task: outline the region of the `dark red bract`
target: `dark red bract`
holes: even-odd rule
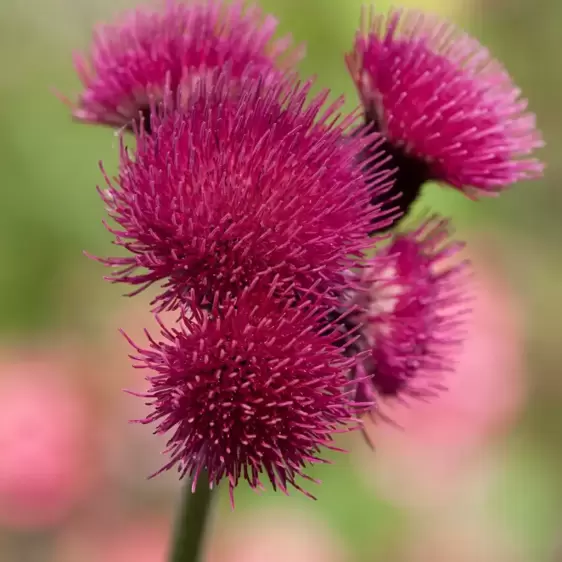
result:
[[[252,66],[252,73],[265,79],[278,79],[286,68],[291,68],[302,56],[304,49],[291,50],[291,37],[274,40],[278,20],[269,15],[264,17],[259,7],[237,0],[231,3],[220,0],[162,1],[126,13],[115,23],[98,27],[95,33],[90,54],[75,56],[75,66],[84,88],[73,108],[73,116],[80,121],[131,128],[134,121],[142,114],[146,128],[150,126],[149,111],[152,103],[160,101],[168,91],[174,94],[181,85],[186,88],[201,80],[205,80],[210,72],[228,66],[233,77],[239,78]]]
[[[355,406],[346,390],[346,374],[354,360],[344,358],[336,344],[337,336],[333,326],[318,327],[323,317],[306,305],[287,301],[282,305],[272,299],[273,289],[266,293],[260,291],[256,284],[239,295],[236,301],[222,302],[216,298],[209,312],[194,306],[173,329],[162,326],[160,341],[149,336],[149,346],[144,349],[133,344],[137,352],[133,358],[137,367],[150,369],[148,399],[153,411],[142,423],[158,423],[156,434],[171,433],[167,451],[170,460],[161,470],[177,466],[182,476],[189,475],[195,485],[200,472],[205,468],[211,486],[226,478],[232,491],[242,478],[253,488],[262,489],[262,478],[269,479],[273,488],[287,492],[288,485],[303,491],[296,479],[303,475],[307,465],[324,461],[319,456],[320,447],[332,448],[332,433],[344,430],[348,423],[356,425]]]
[[[293,284],[297,293],[318,285],[336,292],[345,282],[342,274],[373,244],[368,237],[372,221],[382,220],[379,210],[369,205],[371,190],[386,190],[390,182],[388,172],[376,173],[376,163],[368,174],[356,163],[357,155],[374,137],[359,136],[342,141],[343,133],[354,124],[354,116],[341,120],[336,117],[343,100],[326,107],[327,91],[307,102],[311,85],[292,85],[287,82],[271,85],[248,79],[241,86],[238,97],[231,97],[229,75],[222,75],[210,89],[204,83],[180,111],[165,111],[155,120],[152,134],[139,133],[134,158],[122,145],[120,176],[101,193],[110,214],[119,226],[108,228],[115,236],[115,242],[133,255],[102,260],[117,270],[110,280],[140,286],[139,290],[155,282],[162,282],[165,290],[157,299],[159,307],[174,308],[192,288],[200,305],[210,302],[216,292],[236,294],[256,279],[278,279],[280,284]]]

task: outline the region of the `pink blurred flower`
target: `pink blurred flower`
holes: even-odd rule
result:
[[[343,562],[347,559],[344,548],[339,542],[333,531],[323,525],[320,521],[301,511],[295,510],[286,511],[269,508],[271,509],[261,509],[244,518],[237,517],[237,523],[219,534],[211,542],[206,562]]]
[[[491,441],[505,432],[516,419],[524,397],[523,380],[524,346],[520,314],[517,304],[506,283],[493,270],[484,267],[477,271],[473,318],[467,323],[468,333],[456,369],[447,379],[448,390],[429,402],[417,402],[406,405],[396,403],[388,412],[399,428],[383,423],[368,426],[366,430],[378,453],[373,459],[371,450],[362,460],[371,481],[374,476],[382,492],[397,501],[435,503],[456,489],[460,476],[470,469]]]
[[[94,462],[91,458],[92,446],[86,403],[82,394],[60,375],[66,367],[41,359],[3,361],[0,370],[0,525],[12,528],[37,528],[55,525],[66,518],[91,489]]]

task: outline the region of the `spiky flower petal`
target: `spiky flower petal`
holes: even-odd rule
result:
[[[388,172],[367,174],[355,164],[358,155],[371,140],[363,135],[341,143],[344,132],[354,124],[354,115],[339,121],[337,114],[343,100],[326,107],[327,91],[307,102],[312,84],[293,85],[288,82],[265,86],[261,81],[245,80],[240,87],[240,96],[230,97],[230,77],[223,74],[210,89],[204,83],[182,111],[166,112],[155,121],[152,135],[140,132],[134,159],[122,144],[120,176],[101,193],[112,218],[119,224],[117,228],[107,227],[115,236],[115,243],[133,254],[101,261],[118,269],[110,280],[145,287],[156,282],[164,283],[164,291],[157,300],[160,306],[172,308],[193,288],[200,304],[211,302],[216,292],[236,294],[256,278],[269,279],[277,277],[303,292],[318,284],[336,291],[345,281],[342,275],[371,244],[367,235],[380,211],[369,206],[369,185],[381,190],[388,189]]]
[[[391,10],[387,16],[364,12],[361,28],[357,34],[353,51],[345,58],[365,109],[366,123],[383,133],[387,140],[387,148],[399,170],[394,190],[402,193],[402,207],[405,211],[418,195],[421,186],[426,180],[444,181],[472,197],[498,193],[514,182],[539,176],[544,168],[540,162],[528,156],[543,143],[535,125],[535,115],[526,112],[527,101],[520,98],[520,93],[507,72],[477,41],[448,23],[416,11]]]
[[[125,13],[116,23],[101,26],[96,30],[90,54],[75,56],[75,67],[84,87],[73,110],[73,116],[81,121],[131,128],[133,122],[143,115],[143,124],[150,129],[150,107],[168,92],[174,94],[181,85],[185,88],[201,80],[206,80],[210,71],[228,66],[232,77],[240,78],[252,66],[254,75],[277,80],[285,68],[290,68],[301,58],[304,49],[291,50],[291,38],[274,39],[278,20],[269,15],[264,17],[257,5],[246,6],[244,1],[204,0],[162,0],[151,5]]]
[[[395,234],[388,246],[379,252],[368,269],[364,270],[357,279],[357,291],[351,300],[360,308],[354,323],[362,323],[362,338],[356,344],[360,350],[369,349],[369,354],[358,369],[359,399],[401,399],[407,397],[428,397],[442,388],[442,376],[453,369],[454,356],[462,339],[463,320],[468,308],[466,291],[467,262],[453,259],[463,245],[449,240],[450,229],[447,221],[433,216],[414,230]]]
[[[273,488],[287,492],[288,485],[303,491],[297,481],[300,476],[306,478],[305,467],[321,462],[320,447],[335,448],[331,445],[333,432],[345,431],[348,423],[357,428],[355,406],[346,390],[347,372],[354,360],[344,358],[335,343],[338,336],[331,326],[318,328],[323,316],[305,303],[286,302],[281,305],[273,299],[274,287],[264,293],[256,281],[235,299],[225,302],[216,297],[210,311],[199,308],[193,299],[193,306],[174,328],[162,327],[160,341],[148,335],[149,346],[145,349],[133,344],[137,352],[133,357],[137,368],[150,369],[148,399],[154,411],[142,423],[158,423],[156,434],[172,433],[166,451],[170,459],[160,472],[176,466],[183,477],[188,474],[195,484],[201,471],[206,469],[211,487],[226,478],[232,492],[241,480],[246,480],[253,489],[263,488],[262,478],[268,479]]]

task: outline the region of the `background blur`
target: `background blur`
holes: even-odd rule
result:
[[[315,490],[319,501],[239,492],[235,514],[223,496],[209,544],[209,562],[297,561],[317,562],[562,562],[562,434],[561,319],[562,159],[551,157],[562,148],[560,64],[562,5],[558,0],[403,0],[405,4],[435,11],[450,17],[481,39],[506,65],[531,102],[549,145],[541,154],[549,164],[545,181],[516,187],[497,200],[474,204],[435,186],[420,206],[432,205],[454,216],[461,237],[468,239],[477,272],[475,316],[457,375],[451,378],[451,391],[434,403],[394,412],[402,430],[390,426],[371,428],[378,449],[373,455],[358,437],[347,443],[355,453],[337,456],[337,464],[314,471],[324,484]],[[5,562],[163,562],[178,484],[172,474],[148,482],[144,477],[160,467],[163,442],[151,436],[149,429],[126,422],[143,415],[142,401],[123,394],[121,388],[141,388],[141,375],[129,368],[126,345],[116,331],[120,326],[135,336],[152,321],[146,311],[149,295],[130,300],[120,297],[120,288],[102,282],[103,267],[81,255],[84,249],[105,256],[109,239],[100,223],[105,211],[94,188],[102,180],[97,161],[114,170],[117,142],[111,131],[72,124],[67,110],[52,93],[52,87],[71,96],[79,90],[70,59],[73,50],[87,48],[93,22],[110,18],[127,0],[33,0],[0,0],[0,343],[0,561]],[[348,96],[350,110],[357,102],[341,56],[350,45],[358,21],[360,0],[263,0],[264,6],[281,18],[283,30],[308,43],[308,57],[302,65],[303,74],[318,73],[320,84]]]

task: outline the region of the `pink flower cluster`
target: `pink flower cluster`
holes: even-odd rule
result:
[[[65,372],[68,368],[61,359],[40,356],[20,357],[19,353],[14,356],[3,356],[0,365],[0,444],[2,451],[0,458],[0,527],[16,530],[42,529],[55,527],[70,517],[92,490],[95,483],[95,472],[92,468],[92,451],[96,443],[90,427],[87,404],[80,389],[71,385]]]
[[[156,423],[156,434],[168,434],[166,469],[174,467],[195,481],[204,473],[211,487],[226,479],[232,492],[242,478],[258,490],[266,478],[275,489],[301,488],[307,466],[322,461],[320,449],[331,445],[335,432],[358,428],[366,411],[381,419],[383,401],[434,394],[444,386],[443,376],[453,370],[466,309],[466,262],[456,258],[463,245],[450,240],[450,221],[435,216],[409,228],[397,227],[427,181],[441,181],[469,195],[496,194],[516,181],[539,176],[543,167],[531,154],[541,143],[533,118],[506,71],[475,41],[449,24],[416,12],[391,11],[387,17],[368,12],[346,61],[362,102],[359,110],[344,116],[341,99],[328,104],[329,91],[312,96],[313,81],[301,81],[294,67],[300,56],[287,39],[275,39],[276,19],[238,1],[168,0],[161,5],[138,9],[96,32],[90,54],[74,59],[84,87],[71,111],[76,120],[113,126],[121,130],[119,170],[99,191],[111,220],[106,226],[122,253],[98,260],[114,270],[107,279],[132,286],[131,296],[150,286],[158,287],[154,313],[171,312],[178,321],[171,327],[161,320],[159,335],[148,334],[145,346],[130,340],[135,367],[147,370],[149,415],[141,423]]]

